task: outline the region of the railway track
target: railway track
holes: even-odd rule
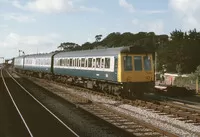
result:
[[[111,123],[116,126],[131,133],[136,136],[141,137],[177,137],[176,135],[163,130],[153,126],[154,125],[149,124],[124,114],[118,112],[110,109],[101,105],[95,103],[91,103],[91,104],[84,105],[80,105],[82,108],[91,113],[94,114],[100,118],[107,121],[107,122]]]
[[[78,107],[96,116],[101,119],[106,121],[119,128],[135,136],[148,137],[152,136],[153,137],[163,137],[167,136],[171,137],[175,137],[178,136],[162,129],[158,128],[151,124],[149,124],[143,121],[141,121],[128,115],[121,113],[120,113],[105,106],[94,102],[88,99],[81,96],[74,95],[67,92],[63,93],[63,92],[56,91],[56,94],[62,97],[63,97],[72,103],[76,105],[76,107]],[[49,87],[51,86],[47,86],[46,88],[55,92],[55,89],[50,89]],[[83,88],[77,88],[76,86],[76,89],[80,90]]]
[[[121,97],[116,97],[116,96],[103,93],[98,92],[91,90],[86,89],[86,90],[80,87],[71,86],[74,88],[76,88],[79,90],[84,90],[93,94],[96,94],[102,96],[106,96],[112,99],[113,99],[124,102],[125,103],[133,106],[140,107],[147,109],[153,110],[157,112],[162,114],[169,115],[172,117],[176,118],[187,123],[192,123],[195,125],[199,126],[200,124],[200,111],[192,109],[192,108],[186,106],[178,105],[174,103],[171,103],[163,101],[158,101],[147,99],[149,100],[134,99],[136,100],[125,99],[119,98]]]
[[[83,90],[90,93],[95,94],[102,96],[106,96],[112,99],[124,102],[124,103],[138,107],[141,107],[147,109],[153,110],[159,113],[167,115],[171,115],[169,116],[172,117],[176,118],[181,121],[185,121],[187,123],[192,123],[195,125],[199,126],[200,124],[200,111],[192,109],[192,108],[175,104],[176,103],[171,103],[163,101],[158,101],[147,99],[149,100],[134,99],[136,100],[124,99],[123,99],[119,97],[112,95],[110,95],[106,93],[102,93],[87,89],[81,87],[71,86],[69,86],[75,88],[79,90]]]
[[[100,118],[105,120],[111,123],[116,126],[136,135],[141,136],[148,136],[152,135],[159,136],[176,136],[176,135],[156,127],[151,124],[146,123],[133,118],[123,113],[120,113],[114,110],[109,109],[111,108],[106,108],[101,105],[99,105],[88,99],[83,97],[84,96],[78,97],[73,95],[73,94],[69,95],[69,93],[65,93],[59,92],[61,93],[56,93],[63,97],[63,94],[68,94],[68,95],[64,95],[67,100],[72,100],[70,101],[78,106],[76,107],[80,107],[83,109],[92,113]],[[189,110],[185,110],[175,106],[167,104],[164,102],[137,100],[132,100],[124,99],[111,95],[103,93],[98,92],[91,90],[75,86],[62,84],[61,83],[53,82],[57,85],[65,86],[66,87],[75,89],[77,91],[82,91],[90,93],[104,97],[107,96],[107,97],[130,105],[147,109],[153,110],[156,112],[154,113],[159,113],[162,115],[166,115],[180,120],[181,121],[185,120],[185,122],[192,122],[197,125],[199,124],[198,117],[199,116],[198,112],[191,111]],[[141,128],[141,133],[139,132],[140,130],[133,126],[131,128],[131,123],[134,125],[140,125],[139,128]],[[196,115],[191,115],[190,111],[191,112],[192,112]],[[124,122],[119,121],[123,118]],[[106,114],[110,114],[109,116],[107,115],[106,117]],[[186,111],[188,112],[183,112]]]
[[[189,123],[193,123],[195,125],[200,125],[200,115],[199,111],[192,110],[188,108],[184,108],[180,106],[176,105],[172,103],[163,102],[159,101],[149,101],[137,100],[131,101],[133,100],[124,100],[125,102],[134,106],[137,106],[146,108],[151,109],[158,112],[167,114],[174,115],[171,117],[175,117],[180,119],[178,120],[184,121]]]
[[[8,121],[3,121],[3,123],[1,123],[2,133],[2,137],[5,136],[17,137],[24,136],[28,136],[32,137],[37,136],[58,136],[62,137],[67,136],[77,137],[80,135],[78,135],[70,128],[59,118],[54,114],[46,107],[39,101],[27,90],[20,84],[7,72],[3,70],[1,70],[1,76],[3,83],[4,84],[1,86],[5,86],[4,91],[0,91],[6,96],[10,96],[3,101],[3,103],[7,101],[11,100],[12,104],[13,105],[7,106],[1,106],[5,109],[1,110],[7,112],[7,109],[11,109],[14,113],[8,115],[10,116],[6,118],[8,119],[12,119],[12,117],[19,117],[14,120],[13,122],[12,120]],[[13,127],[13,129],[10,129],[9,124],[11,125],[13,124],[18,127]],[[1,118],[7,117],[5,115],[1,115]],[[16,131],[15,132],[15,128],[20,130]],[[13,107],[11,108],[6,108],[8,107]],[[19,123],[14,123],[17,121]],[[7,128],[5,126],[8,124]],[[7,94],[4,93],[7,92]],[[8,122],[10,123],[5,123]]]
[[[93,136],[95,135],[97,137],[103,136],[112,137],[121,137],[123,136],[130,137],[134,136],[132,135],[126,131],[123,130],[107,122],[92,114],[87,112],[78,106],[81,104],[86,104],[91,103],[89,100],[85,99],[81,98],[83,99],[78,98],[75,96],[68,96],[72,101],[77,103],[76,107],[72,106],[73,107],[72,109],[68,108],[64,108],[58,113],[63,113],[60,115],[62,115],[61,117],[70,117],[70,119],[74,120],[78,126],[79,129],[77,129],[82,131],[78,131],[79,134],[84,137]],[[30,87],[34,87],[34,89],[32,90],[37,91],[42,87],[38,86],[34,86],[34,85],[36,85],[26,80],[24,84]],[[62,102],[66,103],[66,100],[64,100],[61,98],[57,96],[54,98],[57,98]],[[51,96],[56,96],[52,94],[52,93],[44,91],[46,93]],[[66,110],[63,109],[68,109],[69,111],[67,116],[65,113]],[[24,82],[24,79],[20,79],[19,82]],[[73,117],[69,115],[69,113],[72,113]],[[83,117],[85,119],[80,119],[79,117]],[[41,98],[45,98],[43,97],[41,96]],[[73,115],[73,112],[76,113],[74,114]],[[14,77],[19,77],[17,76],[16,76]],[[38,95],[34,94],[35,95],[37,96]],[[57,105],[56,105],[57,107],[59,106]],[[77,115],[79,116],[77,117],[76,115]],[[32,92],[31,90],[30,92]],[[74,111],[72,112],[70,111]],[[76,118],[73,118],[74,117]],[[98,127],[95,127],[96,126]]]

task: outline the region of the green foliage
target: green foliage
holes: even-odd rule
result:
[[[196,76],[199,77],[200,77],[200,65],[199,65],[196,70],[195,73]]]
[[[157,49],[158,55],[158,63],[159,65],[166,64],[168,72],[180,73],[189,73],[194,72],[196,68],[200,63],[200,32],[197,32],[195,28],[194,30],[190,30],[187,32],[183,32],[180,30],[176,30],[169,34],[172,36],[170,36],[171,40],[169,40],[167,44],[164,47],[160,48]],[[161,67],[158,68],[161,70]]]
[[[196,29],[192,29],[194,30],[189,30],[188,32],[184,32],[180,30],[175,30],[170,33],[170,36],[166,35],[157,35],[153,32],[141,32],[134,34],[130,32],[121,33],[119,32],[113,32],[108,35],[103,39],[102,40],[102,35],[96,35],[94,41],[95,42],[87,42],[81,45],[75,44],[77,43],[67,42],[62,43],[57,47],[60,49],[65,51],[84,50],[92,49],[97,48],[108,48],[112,47],[133,46],[141,46],[151,51],[156,51],[157,53],[157,70],[160,71],[163,69],[162,67],[164,64],[167,68],[167,72],[179,73],[179,74],[195,72],[195,71],[197,67],[200,63],[200,32],[197,32]]]
[[[118,32],[113,32],[108,35],[102,40],[101,41],[102,35],[97,35],[95,36],[95,40],[93,43],[87,42],[83,44],[79,47],[79,45],[74,43],[69,42],[61,43],[61,45],[57,48],[64,50],[78,50],[76,49],[83,50],[92,49],[102,47],[104,48],[115,47],[129,46],[138,45],[144,46],[144,47],[153,51],[158,47],[158,42],[161,41],[168,41],[168,36],[166,35],[155,35],[155,33],[153,32],[140,32],[136,34],[135,34],[128,32],[122,33],[122,34]],[[76,46],[74,48],[74,45],[78,45]]]
[[[101,40],[102,36],[103,35],[97,35],[95,36],[96,42],[99,42]]]
[[[58,49],[65,51],[69,51],[78,50],[80,49],[80,45],[76,44],[77,43],[67,42],[63,42],[65,43],[61,43],[59,47],[58,45]]]
[[[178,86],[179,87],[186,87],[190,89],[195,89],[195,80],[197,80],[193,77],[189,77],[191,76],[187,77],[176,77],[174,81],[174,85]]]

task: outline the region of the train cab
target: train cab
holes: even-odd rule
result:
[[[153,54],[149,52],[150,53],[144,53],[146,52],[140,53],[132,51],[131,52],[121,53],[118,56],[118,82],[121,82],[123,85],[124,92],[127,92],[128,96],[132,96],[136,95],[138,96],[143,95],[144,92],[148,92],[152,90],[153,90],[154,84],[154,69],[153,58]]]

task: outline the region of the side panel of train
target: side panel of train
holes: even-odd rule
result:
[[[17,69],[23,69],[24,65],[24,57],[17,57],[15,58],[14,59],[14,68]]]
[[[51,73],[51,56],[49,57],[38,57],[32,56],[34,57],[28,56],[30,57],[25,57],[24,62],[24,70],[29,71],[37,72],[46,73]]]
[[[138,53],[137,50],[129,49],[122,47],[120,48],[116,48],[84,51],[66,52],[59,53],[55,54],[35,55],[26,56],[22,62],[17,60],[16,67],[21,65],[24,69],[26,73],[31,74],[41,75],[41,77],[46,77],[47,74],[48,78],[65,83],[68,82],[78,85],[93,89],[96,89],[114,94],[121,94],[129,96],[136,95],[141,95],[148,89],[153,88],[154,80],[154,74],[152,54],[142,51]]]
[[[80,77],[91,79],[95,79],[108,81],[117,82],[117,69],[115,65],[114,65],[117,59],[117,57],[111,56],[104,57],[100,56],[99,57],[95,57],[89,56],[91,57],[77,57],[59,58],[54,58],[54,74],[59,75],[64,75]]]

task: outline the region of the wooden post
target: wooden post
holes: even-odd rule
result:
[[[154,66],[155,64],[154,69],[155,73],[154,71],[155,75],[154,73],[155,76],[155,83],[157,80],[156,76],[157,70],[157,52],[155,52],[155,61]]]
[[[199,82],[198,84],[199,80],[199,77],[197,75],[196,82],[196,93],[200,92],[199,91]]]

